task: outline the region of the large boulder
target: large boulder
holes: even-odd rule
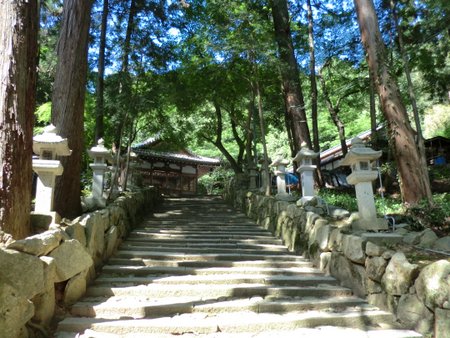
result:
[[[417,265],[409,263],[403,252],[398,252],[394,254],[386,268],[385,274],[383,276],[381,281],[384,288],[388,294],[400,296],[407,293],[412,283],[416,277],[418,273],[419,269]]]
[[[0,277],[7,281],[16,288],[18,292],[26,298],[31,299],[36,295],[44,291],[44,263],[37,257],[13,250],[6,250],[0,249]]]
[[[443,308],[445,302],[450,302],[450,262],[445,260],[439,260],[423,268],[415,282],[415,286],[418,298],[430,309],[437,307]]]
[[[10,337],[20,337],[25,325],[33,316],[34,309],[33,305],[17,288],[12,286],[9,281],[8,281],[0,277],[0,336],[5,338]]]
[[[345,256],[352,261],[359,264],[364,264],[366,259],[365,250],[365,246],[366,242],[361,237],[350,235],[344,235],[342,249]]]
[[[406,294],[401,296],[397,308],[397,312],[396,314],[397,318],[400,322],[405,328],[412,329],[424,334],[431,332],[433,327],[434,319],[433,311],[432,313],[417,297],[416,294]]]
[[[9,244],[7,248],[19,251],[33,255],[37,256],[41,256],[46,255],[57,247],[58,247],[63,238],[62,230],[58,229],[59,230],[49,230],[39,234],[25,238],[25,239],[14,241],[13,243]]]
[[[89,268],[93,264],[93,260],[86,250],[78,241],[74,240],[69,240],[62,243],[58,248],[51,252],[49,256],[55,259],[56,267],[56,278],[55,282],[59,282],[67,280],[79,273]]]

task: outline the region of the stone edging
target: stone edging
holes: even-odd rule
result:
[[[28,330],[39,330],[43,336],[48,336],[48,329],[59,308],[73,304],[85,293],[87,284],[95,278],[96,273],[114,252],[133,226],[144,213],[153,210],[154,206],[162,200],[157,188],[148,188],[119,197],[104,209],[84,214],[73,220],[62,219],[61,224],[51,226],[48,230],[33,236],[7,244],[6,247],[0,247],[0,337],[29,337]]]
[[[370,241],[360,234],[351,232],[348,227],[340,227],[321,215],[315,208],[298,206],[294,203],[279,201],[272,197],[268,197],[244,190],[236,190],[231,183],[224,192],[224,198],[257,222],[283,240],[290,250],[309,257],[319,267],[326,273],[339,279],[341,284],[352,289],[356,295],[366,298],[370,303],[393,313],[402,327],[415,330],[428,337],[443,338],[450,338],[450,260],[443,259],[424,266],[409,263],[404,253],[400,251],[395,251],[382,243]]]

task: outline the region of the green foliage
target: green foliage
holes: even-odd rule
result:
[[[444,193],[440,194],[433,194],[433,205],[431,206],[425,201],[421,202],[419,205],[408,208],[407,214],[417,221],[416,222],[420,224],[422,228],[426,227],[431,228],[444,235],[450,234],[450,193]]]
[[[198,183],[198,189],[200,193],[211,195],[218,195],[222,194],[225,184],[225,183],[229,181],[234,174],[234,172],[228,168],[221,166],[213,171],[199,178]]]
[[[321,189],[319,193],[319,197],[321,197],[327,204],[342,208],[351,212],[358,210],[356,198],[353,192],[348,191],[341,191],[330,189]]]
[[[434,105],[427,109],[426,110],[424,116],[424,138],[431,138],[437,136],[441,136],[445,137],[450,138],[450,105],[438,104],[439,105]]]
[[[41,134],[43,132],[43,128],[49,124],[50,124],[51,118],[51,102],[47,102],[39,106],[35,112],[35,124],[33,132],[34,136],[35,135]]]

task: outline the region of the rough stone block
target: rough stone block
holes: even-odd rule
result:
[[[23,327],[33,316],[34,308],[32,303],[20,292],[7,281],[0,276],[0,336],[5,338],[10,337],[20,337]]]
[[[398,305],[396,314],[397,318],[404,327],[410,329],[415,330],[423,334],[427,333],[432,331],[434,316],[432,312],[419,300],[415,294],[401,295]]]
[[[338,253],[333,252],[331,258],[330,265],[330,269],[331,275],[335,277],[341,281],[341,284],[352,289],[357,296],[361,297],[365,297],[367,294],[367,279],[364,267],[353,263],[349,260],[343,255]]]
[[[64,292],[64,296],[63,300],[65,305],[72,305],[84,295],[86,291],[86,285],[87,275],[88,269],[82,272],[69,279],[68,283],[66,285]]]
[[[350,235],[344,235],[343,240],[342,250],[345,256],[353,262],[361,264],[364,264],[366,259],[365,250],[365,246],[366,242],[361,237]]]
[[[438,236],[430,229],[426,229],[421,233],[420,240],[418,246],[425,248],[431,248],[436,241],[438,240]]]
[[[44,326],[48,326],[53,318],[55,307],[55,289],[54,284],[56,277],[56,264],[53,258],[45,256],[41,257],[41,259],[44,263],[44,272],[45,290],[43,293],[39,294],[32,299],[35,309],[33,319],[33,321],[40,324]]]
[[[366,243],[366,255],[373,257],[380,256],[382,255],[385,249],[382,247],[370,241]]]
[[[418,298],[430,309],[437,307],[444,308],[444,303],[450,301],[450,262],[445,260],[439,260],[423,268],[415,282],[415,286]]]
[[[89,268],[93,264],[93,260],[86,250],[78,241],[74,240],[64,241],[57,249],[56,248],[49,256],[55,259],[57,276],[55,282],[59,282],[67,280],[79,273]]]
[[[44,264],[38,257],[12,250],[4,250],[0,248],[0,277],[7,281],[16,288],[18,292],[26,298],[29,299],[40,293],[44,292]],[[26,272],[26,278],[24,278],[24,272]]]
[[[19,251],[30,254],[36,256],[42,256],[47,254],[53,250],[58,247],[63,238],[62,234],[62,230],[58,229],[59,230],[49,230],[39,234],[31,236],[21,240],[14,241],[13,243],[9,244],[7,248]]]
[[[441,309],[437,308],[435,311],[435,338],[449,338],[450,336],[450,310],[446,309]]]
[[[440,251],[443,251],[450,252],[450,236],[446,236],[439,239],[433,244],[432,249]]]
[[[381,257],[375,257],[369,258],[369,256],[366,260],[366,271],[368,278],[369,278],[374,281],[381,282],[382,277],[385,272],[387,264],[387,261]]]
[[[402,252],[397,252],[391,259],[382,278],[382,284],[384,288],[388,294],[400,296],[407,293],[414,280],[419,272],[417,264],[410,264],[407,260],[405,256]]]
[[[106,248],[105,252],[104,259],[111,257],[118,244],[118,230],[116,226],[112,226],[107,232],[105,238]]]

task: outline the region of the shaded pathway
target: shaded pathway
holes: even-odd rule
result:
[[[134,229],[81,300],[72,307],[71,315],[59,323],[57,337],[196,337],[329,337],[337,334],[348,337],[421,337],[414,332],[392,329],[390,314],[369,305],[363,300],[352,295],[351,290],[340,286],[334,278],[324,275],[306,259],[289,253],[279,240],[240,213],[228,206],[219,198],[166,199],[160,210]]]

